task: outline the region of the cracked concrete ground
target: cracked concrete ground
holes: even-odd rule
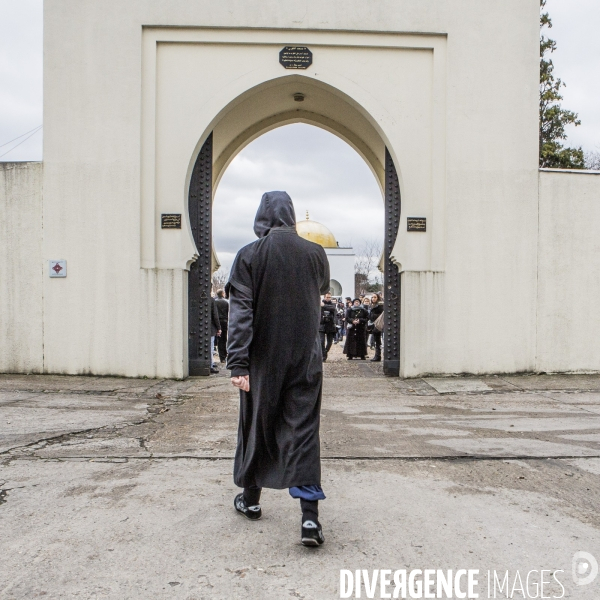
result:
[[[0,375],[0,598],[52,598],[319,599],[339,598],[340,569],[480,569],[480,597],[487,597],[487,570],[519,572],[524,579],[530,570],[555,570],[568,598],[596,600],[600,597],[600,577],[587,586],[574,585],[570,565],[575,551],[586,551],[600,559],[600,377],[591,375],[527,376],[402,380],[383,378],[379,364],[343,361],[336,347],[326,367],[322,420],[323,486],[329,498],[320,505],[327,544],[313,551],[299,545],[299,508],[286,491],[264,490],[262,520],[251,524],[233,511],[232,459],[235,446],[238,398],[226,375],[182,381],[133,380],[114,378]],[[556,585],[546,594],[560,596],[561,588]]]

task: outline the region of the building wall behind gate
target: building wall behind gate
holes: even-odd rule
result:
[[[0,372],[19,373],[41,373],[43,366],[42,283],[44,265],[41,257],[42,237],[42,188],[43,170],[42,163],[0,163],[0,245],[2,249],[0,261]]]

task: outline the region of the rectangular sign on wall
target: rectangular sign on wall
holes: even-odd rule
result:
[[[426,232],[426,218],[422,217],[407,217],[407,231],[412,232],[410,231]]]
[[[170,214],[166,214],[162,213],[161,216],[161,229],[181,229],[181,214],[174,213]]]

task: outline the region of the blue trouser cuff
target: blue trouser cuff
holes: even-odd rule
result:
[[[301,486],[293,487],[289,488],[289,493],[293,498],[302,499],[309,501],[313,501],[324,500],[326,497],[320,485],[311,485],[307,486]]]

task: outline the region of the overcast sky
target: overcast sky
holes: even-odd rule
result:
[[[381,193],[374,176],[362,158],[347,144],[332,134],[313,126],[297,124],[275,129],[249,144],[232,162],[225,173],[215,195],[213,215],[213,237],[218,256],[224,267],[228,267],[240,247],[256,239],[253,233],[253,222],[262,194],[271,190],[286,190],[294,202],[297,220],[305,219],[307,209],[311,220],[320,222],[330,229],[340,246],[360,247],[366,239],[376,239],[372,232],[384,232],[384,207]]]
[[[214,225],[215,244],[222,262],[227,266],[238,247],[253,240],[251,228],[254,213],[263,191],[281,189],[288,191],[294,200],[298,218],[303,218],[307,208],[312,219],[328,225],[340,243],[359,246],[370,231],[383,229],[383,205],[378,187],[368,167],[351,148],[334,136],[314,127],[295,125],[275,130],[253,142],[236,157],[225,174],[215,196]],[[42,160],[42,131],[35,131],[42,123],[42,0],[0,0],[0,146],[0,161]],[[600,150],[600,0],[548,0],[547,8],[555,25],[549,35],[557,41],[558,49],[553,56],[556,75],[566,82],[563,106],[579,113],[583,125],[569,130],[569,145],[582,146],[587,151]],[[7,144],[10,140],[31,131],[31,137],[25,136]]]

